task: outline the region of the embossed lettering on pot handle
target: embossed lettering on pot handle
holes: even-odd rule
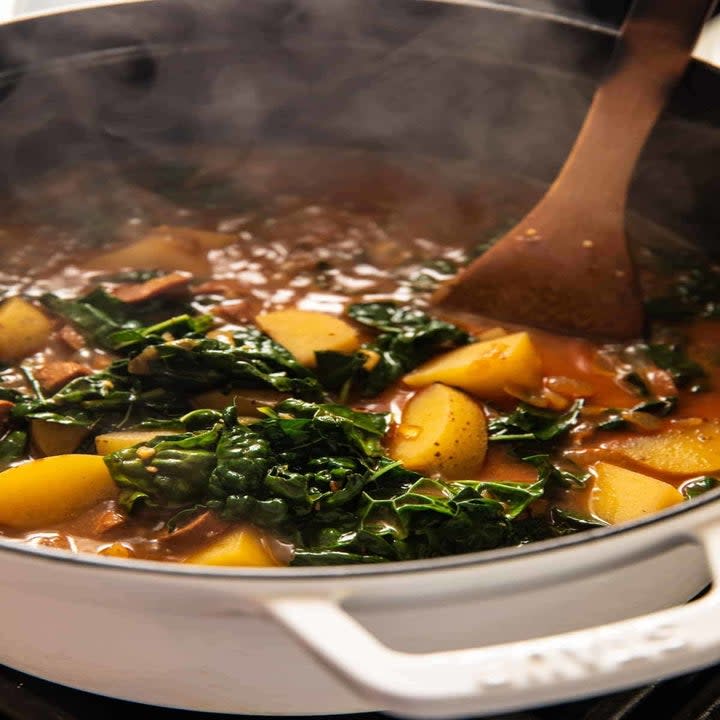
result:
[[[267,610],[327,664],[380,707],[392,713],[410,717],[444,717],[503,712],[608,692],[691,670],[720,660],[720,524],[698,533],[705,544],[715,584],[712,590],[696,602],[624,621],[553,636],[479,648],[417,654],[396,651],[384,645],[332,600],[314,597],[289,597],[266,600]]]

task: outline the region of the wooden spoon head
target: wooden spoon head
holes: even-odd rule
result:
[[[434,304],[448,310],[467,312],[562,333],[595,338],[624,340],[642,335],[644,320],[643,302],[634,266],[627,249],[626,239],[621,228],[609,227],[605,230],[594,225],[591,239],[584,237],[577,222],[559,222],[552,227],[534,228],[532,214],[446,286],[440,289],[433,299]]]
[[[693,43],[714,0],[636,0],[622,29],[611,72],[596,93],[587,116],[571,152],[555,182],[537,206],[517,226],[435,298],[436,305],[569,334],[626,340],[641,335],[643,328],[643,303],[624,232],[626,196],[636,160],[671,90],[688,61]]]

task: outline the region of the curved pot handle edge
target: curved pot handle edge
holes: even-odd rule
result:
[[[720,589],[717,582],[703,598],[691,603],[618,622],[540,638],[478,648],[416,654],[396,651],[384,645],[332,599],[314,596],[267,598],[263,603],[270,614],[295,635],[315,655],[381,709],[400,716],[436,718],[504,712],[623,689],[693,670],[720,659]],[[720,523],[697,531],[707,553],[713,579],[720,578]]]

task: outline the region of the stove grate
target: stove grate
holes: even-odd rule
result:
[[[648,686],[598,698],[549,707],[537,710],[494,717],[487,720],[720,720],[720,665],[705,670]],[[0,720],[96,720],[100,718],[132,718],[136,720],[229,720],[232,716],[181,711],[152,707],[101,697],[52,684],[0,666]],[[383,716],[376,714],[336,716],[336,720],[377,720]]]

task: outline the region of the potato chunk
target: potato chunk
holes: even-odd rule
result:
[[[10,468],[0,473],[0,524],[17,529],[28,529],[41,528],[68,519],[100,501],[115,496],[117,489],[101,456],[72,454],[43,458]]]
[[[360,347],[359,333],[346,321],[325,313],[291,309],[271,312],[257,316],[256,323],[263,331],[294,355],[301,364],[311,367],[316,364],[315,351],[333,351],[343,353],[351,353]]]
[[[591,467],[595,477],[590,500],[590,511],[599,518],[611,524],[615,524],[639,518],[679,503],[683,501],[683,496],[675,487],[652,477],[604,462],[597,462]]]
[[[100,455],[105,455],[137,445],[148,442],[161,435],[174,435],[180,433],[180,430],[171,430],[156,429],[152,430],[118,431],[98,435],[95,439],[96,452]]]
[[[280,565],[265,547],[256,531],[248,528],[233,529],[212,542],[207,546],[189,556],[184,562],[188,563],[221,566],[275,567]]]
[[[30,429],[31,442],[35,450],[43,456],[49,456],[62,455],[74,452],[89,434],[89,430],[81,426],[67,425],[38,420],[31,420]]]
[[[720,471],[720,422],[701,421],[696,424],[677,423],[669,430],[656,435],[640,435],[628,437],[614,443],[608,443],[608,447],[619,452],[623,456],[652,471],[682,475],[696,475]]]
[[[420,391],[408,402],[403,411],[401,424],[396,431],[389,451],[392,458],[402,461],[405,467],[430,475],[437,473],[447,479],[471,478],[478,472],[483,463],[487,450],[487,424],[483,410],[477,403],[462,392],[441,384],[436,383]]]
[[[189,228],[161,226],[154,229],[141,239],[95,256],[85,263],[85,268],[98,270],[115,271],[124,267],[147,268],[171,271],[175,270],[186,271],[200,275],[209,275],[211,270],[207,257],[209,250],[221,248],[235,241],[235,236]]]
[[[37,351],[47,344],[54,324],[43,312],[27,301],[19,297],[13,297],[4,302],[0,307],[0,361],[9,363],[26,357]]]
[[[421,387],[440,382],[463,389],[481,398],[492,399],[504,396],[506,387],[538,388],[542,379],[541,360],[527,332],[520,332],[514,334],[474,343],[434,358],[403,378],[404,382],[412,387]]]

